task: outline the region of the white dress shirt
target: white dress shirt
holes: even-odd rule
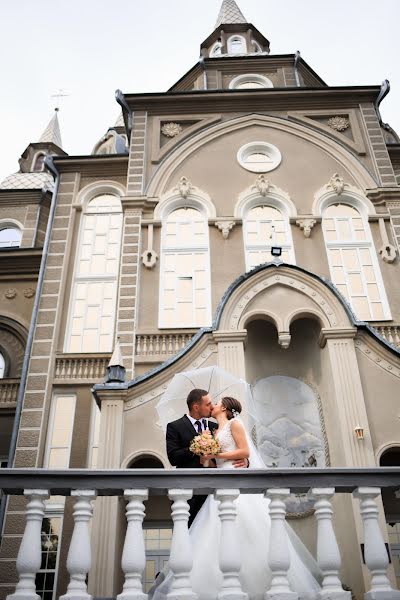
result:
[[[201,425],[201,430],[202,432],[206,430],[207,427],[206,420],[205,418],[201,418],[197,419],[193,418],[190,414],[186,414],[186,415],[191,422],[197,434],[198,432],[198,430],[196,424],[195,426],[196,421],[199,421]]]

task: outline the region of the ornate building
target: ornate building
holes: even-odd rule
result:
[[[56,112],[38,143],[31,143],[20,158],[20,170],[0,184],[0,459],[14,468],[85,469],[170,468],[155,407],[175,372],[217,365],[252,384],[255,398],[262,406],[262,427],[253,433],[264,459],[271,468],[301,467],[361,469],[399,465],[400,434],[398,404],[400,373],[400,139],[380,117],[380,104],[389,86],[329,87],[298,54],[271,55],[269,40],[243,16],[234,0],[223,0],[215,29],[201,45],[200,60],[165,93],[117,94],[122,116],[87,156],[67,156],[62,147]],[[356,496],[373,503],[392,562],[386,571],[393,588],[400,579],[400,511],[392,488],[374,495],[359,487],[360,495],[337,494],[334,499],[336,533],[342,557],[341,578],[360,600],[371,584],[363,553],[364,535]],[[121,592],[124,577],[120,559],[126,528],[121,497],[106,494],[96,500],[92,527],[93,555],[88,591],[95,597],[114,597]],[[72,499],[54,494],[35,498],[45,511],[42,523],[42,561],[35,580],[38,595],[46,600],[64,595],[70,578],[65,564],[73,530]],[[170,505],[166,496],[149,496],[144,524],[146,555],[145,590],[168,559],[172,532]],[[0,599],[14,592],[17,580],[16,559],[24,531],[25,498],[12,494],[2,501],[3,528],[0,555]],[[297,494],[287,503],[293,527],[315,556],[316,524],[310,500]],[[386,591],[370,598],[396,598]],[[386,573],[385,559],[376,572]]]

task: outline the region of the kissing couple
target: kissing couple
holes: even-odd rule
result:
[[[187,396],[187,413],[179,419],[168,423],[166,433],[167,452],[170,463],[178,468],[203,468],[205,462],[210,462],[210,466],[225,469],[233,469],[239,478],[237,487],[240,488],[240,473],[242,468],[266,468],[247,431],[242,420],[238,418],[242,410],[241,402],[227,395],[214,404],[207,390],[194,388]],[[271,524],[269,513],[269,501],[262,494],[241,494],[236,501],[236,524],[239,541],[241,566],[240,578],[243,591],[248,594],[248,600],[262,600],[271,583],[271,573],[268,563],[268,554]],[[189,534],[192,542],[193,564],[191,575],[192,588],[200,600],[216,600],[222,585],[222,574],[219,568],[219,551],[220,521],[218,513],[218,501],[212,496],[196,496],[189,500],[190,511]],[[290,564],[288,578],[293,592],[297,592],[299,600],[316,600],[321,589],[318,581],[322,575],[315,560],[287,523]],[[200,457],[190,450],[193,439],[204,433],[208,429],[218,442],[220,452]],[[149,600],[166,600],[173,581],[173,572],[165,570],[157,578],[149,594]],[[218,423],[207,420],[211,417]]]

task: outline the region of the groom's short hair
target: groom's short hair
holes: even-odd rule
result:
[[[202,398],[208,394],[207,390],[196,388],[191,390],[187,397],[187,404],[189,411],[191,410],[194,404],[199,403],[200,403]]]

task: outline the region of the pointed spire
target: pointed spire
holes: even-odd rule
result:
[[[243,14],[239,8],[235,0],[223,0],[216,24],[214,28],[218,28],[222,24],[226,24],[247,23],[247,21]]]
[[[123,359],[122,354],[119,338],[117,338],[112,356],[109,363],[107,368],[106,383],[113,382],[119,382],[124,383],[125,379],[126,370],[123,363]]]
[[[52,143],[62,149],[62,143],[60,130],[58,118],[58,108],[56,108],[54,114],[41,136],[38,142],[45,143]]]

